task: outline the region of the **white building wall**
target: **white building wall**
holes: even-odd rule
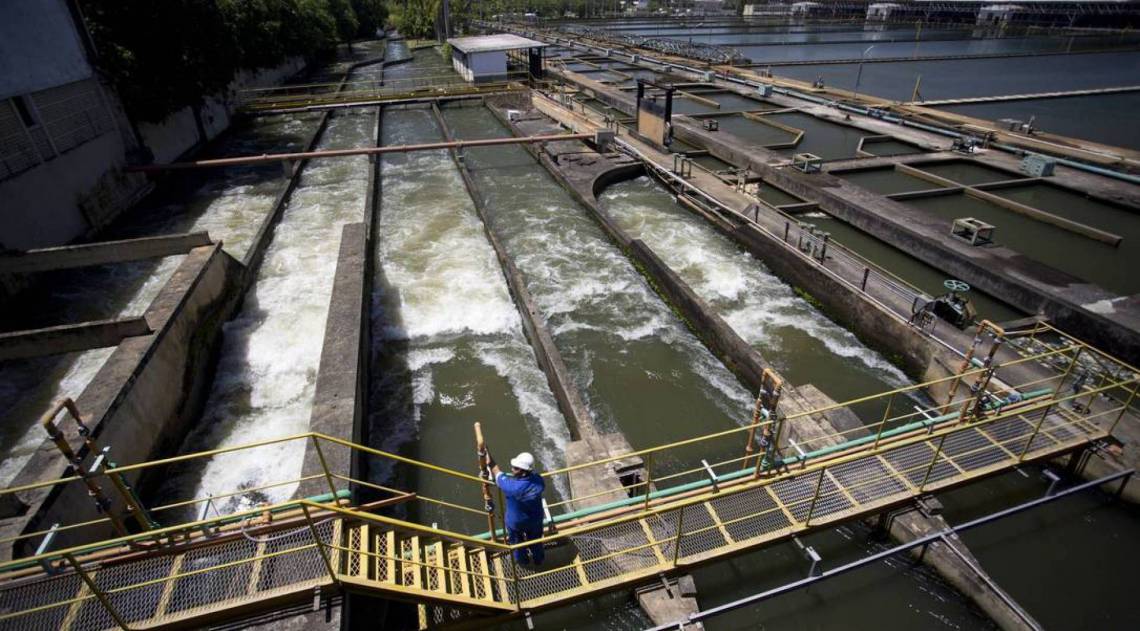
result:
[[[468,62],[476,83],[499,81],[504,80],[507,75],[507,51],[489,51],[476,53],[468,55]]]
[[[33,92],[89,78],[93,75],[80,38],[76,31],[64,0],[0,0],[0,100],[16,95]]]

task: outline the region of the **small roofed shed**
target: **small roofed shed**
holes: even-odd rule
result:
[[[542,50],[548,44],[512,34],[494,34],[496,35],[450,38],[448,42],[452,50],[452,60],[455,70],[468,81],[476,84],[505,81],[509,79],[508,66],[508,58],[523,64],[531,76],[542,77]]]

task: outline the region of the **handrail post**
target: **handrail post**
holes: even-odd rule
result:
[[[1137,394],[1138,389],[1140,389],[1140,380],[1137,380],[1134,386],[1117,417],[1109,427],[1108,432],[1111,435],[1122,418],[1132,404]]]
[[[655,452],[648,452],[645,462],[646,471],[645,492],[645,500],[643,510],[648,510],[649,506],[651,489],[653,481],[652,474],[653,457]]]
[[[95,582],[83,568],[81,564],[70,554],[65,554],[64,557],[77,573],[85,584],[116,623],[123,629],[128,629],[130,628],[126,622],[122,617],[115,609],[111,603],[109,598],[105,592],[99,588]]]
[[[1084,346],[1078,346],[1077,350],[1057,385],[1051,396],[1050,401],[1042,411],[1041,417],[1035,427],[1033,432],[1018,456],[1018,462],[1022,462],[1028,453],[1032,444],[1056,401],[1065,382],[1075,366]]]
[[[330,558],[328,556],[325,546],[320,537],[312,520],[311,514],[307,503],[302,503],[301,507],[306,519],[307,525],[314,539],[318,552],[322,558],[332,581],[335,583],[339,583],[338,579]]]
[[[927,483],[932,472],[942,451],[943,445],[949,433],[942,435],[931,461],[918,488],[919,493],[923,492],[924,488]]]
[[[672,563],[673,568],[677,566],[680,554],[682,536],[684,524],[683,518],[686,506],[681,506],[678,512],[677,525],[677,531],[674,542],[674,551]]]
[[[337,504],[337,490],[330,471],[324,454],[319,441],[316,435],[312,435],[311,438],[320,462],[325,477],[330,488],[332,502]]]
[[[520,580],[514,548],[507,551],[510,561],[512,573],[511,582],[513,587],[516,610],[522,611],[521,598],[521,590],[519,586]],[[513,546],[514,544],[509,544]]]
[[[883,432],[885,428],[885,424],[889,417],[892,407],[894,398],[896,393],[892,392],[889,398],[881,421],[879,426],[873,446],[873,450],[878,448]]]
[[[812,516],[821,492],[824,479],[827,469],[823,467],[820,471],[819,479],[816,486],[809,508],[807,515],[805,516],[804,525],[806,527],[810,524],[810,520]]]

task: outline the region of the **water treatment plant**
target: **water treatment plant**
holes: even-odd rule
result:
[[[173,628],[356,629],[1138,629],[1131,584],[1140,550],[1140,144],[1140,2],[920,0],[873,1],[557,0],[24,0],[0,8],[0,629],[88,630]]]

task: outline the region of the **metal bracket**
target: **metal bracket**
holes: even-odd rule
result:
[[[701,463],[709,477],[713,488],[713,492],[719,492],[719,488],[718,483],[719,479],[709,463],[708,463],[706,459],[702,459]]]
[[[44,537],[35,552],[35,557],[47,553],[50,549],[57,535],[60,524],[55,522],[50,528],[48,532]],[[50,559],[41,559],[39,563],[47,575],[53,575],[58,573],[59,569],[51,563]]]
[[[1046,468],[1041,475],[1051,482],[1045,494],[1046,497],[1051,496],[1056,492],[1056,488],[1061,481],[1061,477],[1051,470]]]

